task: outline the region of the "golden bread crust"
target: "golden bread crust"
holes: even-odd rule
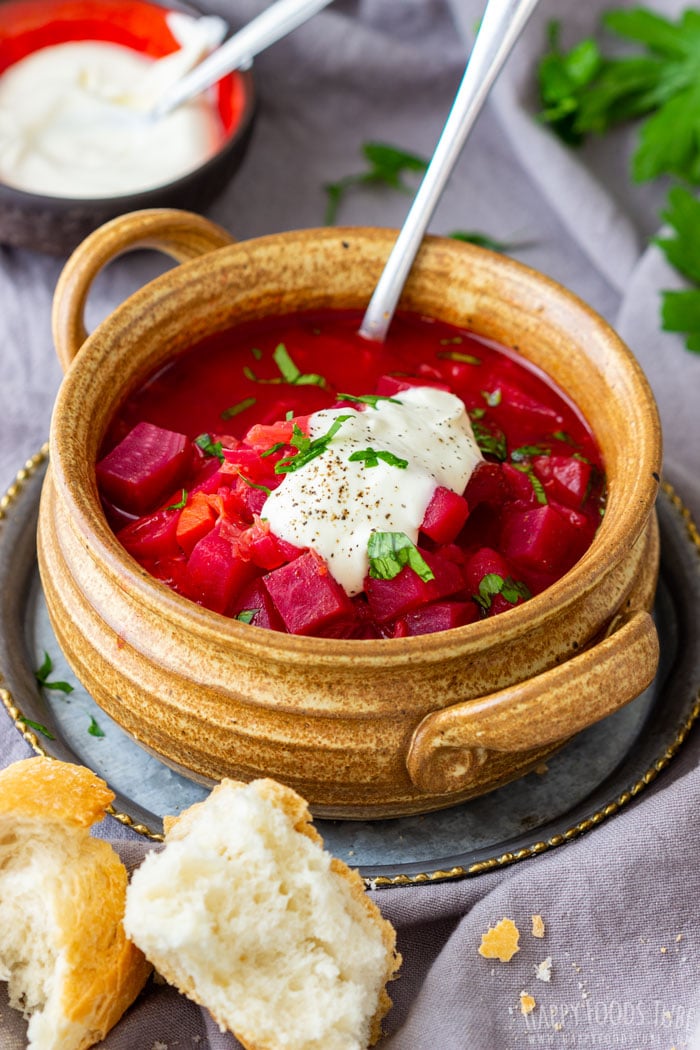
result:
[[[0,817],[6,814],[16,817],[35,818],[46,823],[53,822],[87,828],[104,817],[107,808],[115,797],[104,781],[84,767],[62,762],[48,757],[37,756],[16,762],[0,772]]]

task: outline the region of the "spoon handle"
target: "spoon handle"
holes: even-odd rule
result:
[[[194,68],[191,72],[178,81],[162,97],[149,115],[155,119],[162,117],[176,107],[217,82],[220,78],[234,70],[248,64],[253,57],[289,33],[328,5],[332,0],[277,0]]]
[[[384,341],[402,290],[434,210],[475,121],[497,76],[538,0],[488,0],[476,39],[461,83],[430,163],[367,308],[360,330],[360,335],[377,342]]]

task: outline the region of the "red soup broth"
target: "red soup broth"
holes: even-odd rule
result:
[[[547,377],[511,352],[453,326],[415,315],[397,315],[384,344],[369,343],[359,336],[360,313],[327,311],[259,319],[210,337],[172,360],[124,401],[109,427],[97,465],[98,485],[108,521],[126,550],[150,573],[183,596],[217,612],[257,626],[291,633],[344,638],[391,638],[440,631],[506,612],[544,590],[568,571],[590,545],[604,512],[605,484],[601,453],[580,412]],[[274,535],[262,512],[267,496],[295,470],[294,459],[324,454],[310,446],[308,416],[324,408],[371,412],[387,397],[400,402],[401,392],[418,385],[447,390],[463,402],[482,457],[461,493],[436,484],[415,542],[403,533],[383,533],[373,538],[389,544],[387,559],[372,561],[361,592],[348,595],[314,548],[296,546]],[[364,450],[366,469],[377,465],[375,449]]]

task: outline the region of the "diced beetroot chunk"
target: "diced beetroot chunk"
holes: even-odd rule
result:
[[[174,511],[164,509],[153,514],[136,520],[131,523],[117,533],[117,538],[129,553],[138,560],[174,557],[179,557],[181,553],[176,537],[178,514]]]
[[[164,497],[183,482],[191,462],[191,444],[185,435],[164,429],[147,422],[141,422],[135,426],[119,444],[96,464],[96,475],[101,491],[113,502],[124,509],[138,513],[144,513],[158,505]]]
[[[562,572],[569,568],[578,557],[580,549],[579,530],[550,505],[544,505],[531,510],[513,510],[504,513],[500,541],[500,546],[507,558],[527,567],[548,572]]]
[[[589,462],[572,457],[554,455],[546,457],[537,457],[532,461],[535,472],[542,482],[547,493],[553,500],[573,509],[581,508],[585,500],[591,479],[592,466]]]
[[[483,547],[472,554],[468,559],[464,568],[466,586],[470,594],[478,594],[480,584],[484,576],[494,574],[504,579],[515,576],[511,566],[499,552],[491,548]]]
[[[519,470],[509,463],[502,463],[502,475],[508,488],[509,499],[526,506],[533,505],[538,502],[535,490],[532,481],[526,472]]]
[[[275,607],[270,595],[261,579],[256,579],[241,591],[235,598],[230,613],[235,619],[240,613],[246,611],[255,613],[249,623],[255,626],[267,628],[284,632],[285,626]]]
[[[495,506],[500,504],[506,499],[507,489],[500,463],[484,461],[476,466],[468,482],[464,495],[470,509],[484,503]]]
[[[262,579],[288,631],[293,634],[307,635],[318,632],[326,625],[335,620],[354,616],[353,607],[347,594],[331,575],[323,561],[310,550],[293,561],[274,570]]]
[[[407,566],[391,580],[375,579],[369,576],[365,578],[364,587],[373,616],[380,624],[395,619],[420,606],[460,591],[464,586],[464,580],[460,566],[434,553],[419,549],[422,556],[434,574],[434,579],[424,582],[414,570]]]
[[[188,560],[187,585],[190,598],[214,611],[224,614],[238,590],[251,579],[254,571],[248,562],[236,557],[231,544],[220,532],[221,527],[217,526],[196,544]]]
[[[459,533],[467,519],[469,512],[469,508],[466,499],[450,489],[443,486],[438,486],[435,491],[426,510],[420,530],[437,543],[444,544],[451,543]]]
[[[406,626],[408,635],[417,635],[452,629],[473,622],[479,618],[478,608],[474,602],[447,601],[431,603],[406,614],[402,621]]]

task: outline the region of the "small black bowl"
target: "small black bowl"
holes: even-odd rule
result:
[[[217,86],[219,111],[225,131],[219,150],[198,168],[172,181],[147,190],[111,197],[89,198],[68,198],[26,192],[0,182],[0,244],[31,249],[54,255],[68,255],[92,230],[122,213],[154,207],[181,208],[203,212],[224,189],[240,165],[251,137],[255,111],[255,90],[251,71],[237,71],[222,79]],[[14,62],[42,47],[77,40],[99,40],[126,45],[157,59],[174,48],[166,22],[169,11],[199,12],[174,0],[166,5],[146,0],[0,0],[0,74]]]

